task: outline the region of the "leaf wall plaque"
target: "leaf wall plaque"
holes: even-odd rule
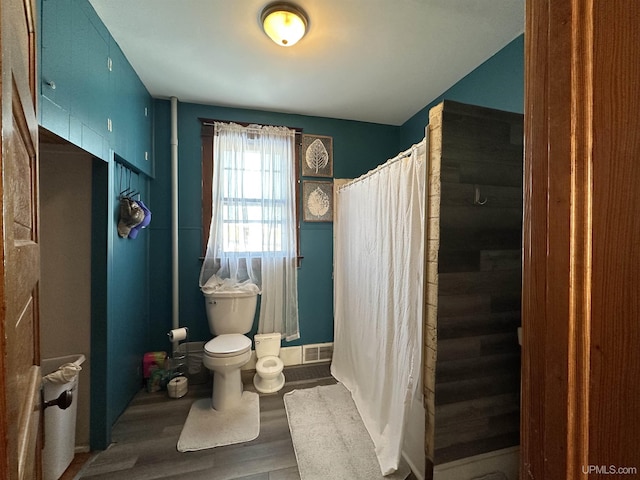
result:
[[[302,184],[303,206],[303,220],[307,222],[333,222],[333,182],[321,181],[314,181],[304,180]]]
[[[315,139],[307,149],[305,156],[307,166],[317,174],[319,170],[327,166],[329,158],[328,153],[323,143],[319,139]]]
[[[333,177],[333,152],[332,137],[319,135],[303,134],[302,139],[302,176],[323,177]]]
[[[309,211],[314,217],[320,218],[324,216],[328,212],[330,205],[330,201],[328,196],[320,187],[316,187],[309,195],[307,202]]]

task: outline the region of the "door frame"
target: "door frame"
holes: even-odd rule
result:
[[[523,256],[523,340],[520,478],[573,480],[611,475],[613,468],[640,468],[637,456],[640,430],[640,358],[635,351],[640,342],[640,248],[637,236],[640,231],[640,207],[635,201],[635,187],[640,184],[640,170],[637,165],[640,154],[640,99],[638,58],[640,54],[640,3],[630,0],[620,2],[527,0],[525,31],[525,153]]]

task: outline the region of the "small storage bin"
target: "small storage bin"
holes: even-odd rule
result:
[[[55,406],[48,407],[44,412],[44,445],[42,461],[44,480],[58,480],[73,460],[75,449],[75,438],[78,397],[78,385],[79,375],[75,375],[71,380],[63,383],[54,383],[43,379],[43,385],[44,401],[50,401],[55,399],[66,390],[71,390],[73,396],[72,403],[67,409],[63,410]],[[79,366],[85,361],[85,356],[80,354],[46,359],[42,361],[41,369],[43,377],[58,370],[63,365],[73,363]]]

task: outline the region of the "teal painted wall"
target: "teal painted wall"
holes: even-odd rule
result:
[[[116,161],[104,162],[95,158],[93,168],[92,232],[91,361],[91,449],[105,449],[111,441],[111,428],[142,385],[142,355],[147,349],[149,334],[149,302],[148,289],[149,261],[149,230],[141,230],[136,239],[119,238],[117,228],[119,213],[119,196],[121,191],[129,187],[140,192],[140,197],[151,210],[154,206],[149,200],[149,178],[143,174],[130,174]]]
[[[202,297],[197,286],[201,251],[201,201],[200,124],[197,117],[244,122],[287,125],[303,128],[305,132],[332,136],[334,140],[334,178],[351,178],[360,175],[423,138],[430,108],[446,98],[463,102],[518,112],[523,112],[524,72],[524,36],[520,36],[418,112],[401,127],[286,114],[179,103],[179,190],[180,286],[180,324],[190,327],[192,340],[204,340],[210,338]],[[151,324],[150,348],[169,349],[165,333],[171,328],[170,203],[170,109],[168,101],[155,100],[155,179],[150,192],[157,213],[152,226],[150,250]],[[304,257],[299,273],[299,300],[301,339],[289,345],[333,341],[332,224],[302,223],[301,229],[301,247]]]
[[[90,354],[91,366],[91,378],[90,445],[92,450],[104,449],[110,444],[112,420],[107,413],[109,392],[107,356],[108,352],[109,298],[107,280],[111,262],[112,251],[109,246],[110,242],[109,223],[111,216],[109,202],[110,165],[94,157],[92,168],[92,204],[91,233],[92,237],[91,268],[91,350]]]
[[[524,35],[520,35],[498,52],[422,109],[402,125],[400,136],[401,145],[399,150],[403,150],[424,138],[424,130],[429,121],[429,110],[445,99],[492,108],[520,113],[524,112]]]
[[[153,166],[151,159],[151,97],[140,79],[109,32],[87,0],[38,0],[38,9],[41,15],[38,23],[39,55],[39,95],[38,116],[40,125],[93,155],[106,161],[110,161],[112,150],[142,171],[152,176]]]
[[[137,171],[153,174],[153,165],[148,154],[151,150],[151,97],[88,1],[84,0],[38,0],[40,19],[38,23],[40,88],[39,117],[40,125],[95,156],[92,174],[92,260],[91,379],[91,449],[105,449],[111,441],[111,427],[142,385],[141,362],[148,343],[149,307],[148,285],[149,239],[146,231],[141,232],[135,241],[118,238],[116,227],[119,213],[118,195],[126,184],[141,192],[141,198],[148,201],[149,177],[143,174],[121,179],[113,151]],[[112,129],[107,129],[107,119],[111,119]],[[113,59],[112,68],[108,68],[108,58]]]
[[[178,109],[179,165],[180,325],[190,327],[190,340],[207,340],[211,338],[198,282],[202,252],[200,123],[198,117],[243,122],[283,125],[303,128],[305,133],[333,136],[334,178],[353,178],[371,169],[397,153],[400,127],[316,117],[180,103]],[[150,348],[169,350],[166,333],[171,327],[171,275],[170,136],[170,106],[168,101],[157,100],[154,107],[155,117],[155,179],[151,187],[151,199],[154,206],[150,248],[151,327]],[[294,345],[333,341],[333,316],[332,245],[333,223],[303,223],[301,227],[301,252],[304,258],[299,269],[299,310],[301,339],[287,344]]]
[[[140,192],[140,197],[151,210],[154,206],[149,200],[149,178],[142,174],[127,175],[118,161],[104,162],[95,158],[93,167],[92,230],[92,257],[91,394],[91,449],[105,449],[111,441],[111,427],[142,385],[142,355],[146,351],[149,337],[149,229],[141,230],[136,239],[120,238],[117,231],[119,215],[119,193],[128,186]]]
[[[136,239],[123,238],[119,236],[116,228],[119,217],[119,194],[127,187],[140,192],[140,197],[151,210],[153,206],[149,199],[149,180],[144,174],[134,174],[127,178],[127,169],[122,167],[120,163],[113,162],[109,165],[112,173],[109,204],[110,213],[108,234],[111,262],[109,275],[108,310],[109,314],[107,360],[108,389],[109,393],[107,414],[113,423],[126,407],[134,394],[138,392],[142,383],[142,356],[147,347],[149,312],[148,289],[149,241],[150,237],[148,229],[141,229]]]

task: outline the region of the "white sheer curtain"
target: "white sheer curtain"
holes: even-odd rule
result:
[[[400,156],[339,190],[337,204],[335,258],[335,296],[334,350],[331,372],[350,392],[375,446],[382,473],[386,475],[396,470],[400,462],[405,424],[421,380],[424,207],[426,149],[424,141],[409,150],[410,155]],[[424,422],[423,414],[421,419],[409,420]]]
[[[299,338],[297,294],[297,264],[295,170],[294,160],[295,131],[284,127],[251,125],[246,127],[235,124],[216,122],[214,129],[214,160],[212,194],[212,218],[207,249],[200,276],[201,287],[213,276],[228,279],[235,283],[251,281],[261,288],[261,303],[258,329],[259,333],[281,332],[287,341]]]

